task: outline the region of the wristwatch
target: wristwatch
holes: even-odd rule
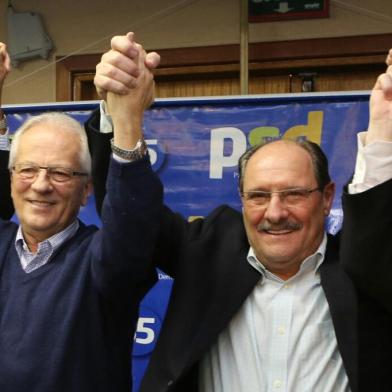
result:
[[[1,119],[0,120],[0,130],[7,130],[8,128],[8,124],[7,119],[4,113],[3,114],[3,115]]]
[[[112,137],[111,142],[111,146],[112,152],[121,158],[125,159],[126,160],[133,161],[138,160],[144,157],[147,151],[147,146],[144,139],[139,139],[134,148],[134,149],[130,150],[126,150],[118,147],[114,145],[114,140]]]

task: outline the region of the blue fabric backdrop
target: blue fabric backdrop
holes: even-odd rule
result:
[[[239,209],[240,205],[237,189],[237,162],[240,155],[251,145],[257,144],[264,138],[307,138],[320,144],[329,158],[331,175],[337,185],[337,193],[328,225],[328,231],[336,232],[341,225],[342,217],[340,196],[342,187],[352,175],[356,151],[356,134],[366,129],[368,118],[368,104],[369,94],[365,92],[339,94],[280,95],[202,99],[158,100],[145,116],[145,133],[153,166],[165,185],[165,201],[170,207],[189,219],[199,216],[204,216],[216,206],[225,203]],[[133,365],[134,389],[136,392],[160,330],[170,294],[172,279],[159,270],[159,281],[143,301],[134,344]],[[29,116],[50,110],[61,110],[84,122],[99,102],[34,105],[10,105],[5,107],[12,132]],[[79,215],[84,222],[100,225],[92,198]]]

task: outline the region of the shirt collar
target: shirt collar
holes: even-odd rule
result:
[[[309,256],[302,262],[299,270],[297,274],[312,270],[316,273],[318,269],[324,260],[325,256],[327,241],[327,234],[324,232],[323,238],[316,252]],[[275,276],[265,268],[261,261],[259,261],[252,247],[250,247],[247,255],[247,259],[248,263],[265,277],[271,275]]]
[[[43,246],[51,248],[51,253],[60,247],[64,242],[75,234],[79,227],[79,222],[76,218],[76,220],[68,226],[62,231],[55,234],[42,242],[38,243],[37,253]],[[15,245],[18,252],[21,251],[31,253],[24,239],[21,225],[19,225],[15,240]]]

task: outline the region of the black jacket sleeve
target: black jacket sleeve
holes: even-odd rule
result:
[[[89,147],[92,159],[92,175],[94,190],[97,211],[100,217],[101,215],[102,205],[106,192],[106,182],[109,166],[111,152],[110,141],[113,136],[113,133],[100,133],[100,112],[98,107],[92,114],[85,124],[85,127],[88,139]]]
[[[174,278],[178,275],[179,268],[186,268],[184,258],[184,254],[188,254],[192,246],[196,246],[202,239],[209,242],[212,249],[215,241],[219,240],[219,234],[223,229],[229,227],[234,231],[234,225],[237,231],[237,226],[242,227],[242,218],[240,213],[225,206],[216,209],[205,219],[198,219],[189,223],[179,214],[175,213],[168,207],[164,205],[160,218],[159,232],[154,251],[153,259],[156,266]],[[91,117],[87,120],[85,125],[92,157],[92,172],[97,211],[101,215],[102,204],[106,193],[106,182],[111,154],[110,141],[113,135],[112,133],[104,133],[100,132],[100,114],[99,109],[92,113]],[[223,227],[218,229],[217,228],[216,222],[220,222]],[[241,238],[241,241],[247,243],[246,239]]]
[[[9,151],[0,150],[0,190],[1,194],[0,199],[0,218],[5,220],[9,220],[12,216],[14,212],[14,209],[11,196],[10,183],[10,173],[8,169],[8,163]]]
[[[392,179],[364,192],[356,194],[343,193],[343,207],[344,217],[341,246],[341,259],[344,267],[360,291],[367,296],[376,301],[387,310],[392,313],[392,243],[391,239],[392,227],[391,199],[392,195]]]

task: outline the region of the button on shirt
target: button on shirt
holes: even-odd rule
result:
[[[38,244],[37,252],[33,253],[30,251],[24,239],[21,228],[19,225],[15,241],[15,246],[23,269],[27,274],[48,263],[53,254],[65,241],[73,236],[77,231],[79,227],[79,222],[76,220],[65,229],[42,242]]]
[[[318,269],[324,259],[327,238],[324,234],[324,238],[316,253],[307,258],[296,275],[285,281],[268,271],[257,259],[251,247],[247,257],[248,261],[261,275],[261,279],[228,326],[220,335],[217,342],[202,360],[199,377],[199,392],[253,392],[257,391],[270,392],[284,391],[289,392],[346,392],[350,391],[347,377],[338,348],[328,304],[320,282]]]

